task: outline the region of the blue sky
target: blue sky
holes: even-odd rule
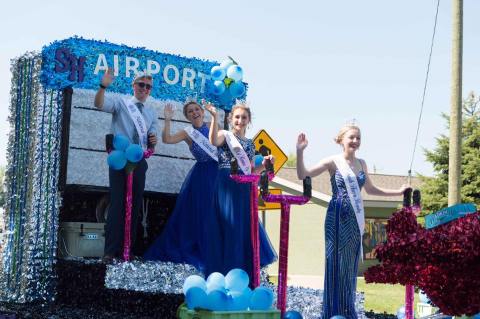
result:
[[[9,127],[7,119],[11,76],[9,60],[28,51],[38,51],[50,42],[77,35],[88,39],[107,40],[114,43],[145,47],[157,51],[220,61],[231,54],[245,70],[244,78],[249,84],[249,101],[254,115],[252,127],[247,134],[252,136],[260,129],[265,129],[286,153],[294,152],[297,133],[305,132],[310,142],[305,154],[307,164],[314,164],[323,157],[339,152],[339,147],[331,141],[345,121],[355,118],[362,129],[362,145],[358,156],[364,158],[372,171],[389,174],[406,174],[410,163],[419,111],[437,0],[371,1],[241,1],[92,1],[75,2],[55,1],[10,1],[2,5],[4,14],[0,22],[2,37],[0,47],[0,165],[6,165],[5,152]],[[431,165],[425,162],[422,148],[434,148],[436,136],[448,133],[440,113],[450,111],[451,41],[451,1],[442,0],[440,6],[437,33],[433,54],[429,83],[413,170],[428,175],[433,173]],[[480,91],[480,19],[480,0],[464,0],[464,55],[463,92]]]

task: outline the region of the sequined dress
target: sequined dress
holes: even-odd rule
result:
[[[331,178],[332,192],[332,198],[328,207],[325,223],[325,246],[326,260],[324,286],[323,318],[328,319],[335,315],[341,315],[348,319],[357,318],[355,307],[355,297],[357,281],[357,273],[360,254],[360,233],[355,214],[348,195],[345,183],[338,169]],[[357,180],[361,189],[365,182],[365,174],[362,170],[357,176]]]

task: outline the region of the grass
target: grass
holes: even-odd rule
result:
[[[357,290],[365,293],[365,311],[373,310],[376,313],[383,313],[396,314],[398,309],[405,304],[405,287],[401,285],[377,284],[366,284],[363,277],[358,277],[357,286]],[[416,305],[418,296],[415,293],[415,301],[414,305]]]

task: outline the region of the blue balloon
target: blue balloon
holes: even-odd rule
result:
[[[223,80],[225,77],[226,73],[225,69],[220,66],[213,66],[211,70],[211,76],[212,80],[217,81],[223,81]]]
[[[227,72],[227,76],[236,82],[238,82],[242,80],[243,76],[243,70],[240,66],[236,65],[232,65],[228,67]]]
[[[217,95],[221,95],[225,92],[226,88],[225,83],[222,81],[214,81],[212,88],[212,94]]]
[[[473,316],[473,319],[480,319],[480,313],[477,313],[477,314]]]
[[[397,311],[397,318],[400,319],[404,319],[406,317],[406,313],[405,306],[401,306]]]
[[[117,150],[114,150],[109,154],[107,158],[107,162],[110,167],[115,170],[120,170],[124,168],[127,162],[127,159],[125,155],[125,152]]]
[[[335,315],[330,318],[331,319],[346,319],[344,316],[340,315]]]
[[[128,146],[130,145],[130,141],[129,140],[126,136],[120,134],[116,134],[118,135],[115,135],[113,141],[114,150],[125,151]]]
[[[189,309],[193,309],[198,307],[201,308],[206,308],[208,304],[207,303],[207,295],[205,291],[201,288],[195,286],[188,289],[185,294],[185,300],[187,304],[187,308]]]
[[[248,286],[249,282],[249,276],[244,270],[237,268],[229,271],[225,277],[225,287],[231,291],[243,292]]]
[[[131,144],[125,151],[126,158],[131,162],[134,163],[139,162],[142,158],[143,160],[143,150],[141,146],[137,144]]]
[[[252,294],[250,300],[250,309],[253,310],[267,310],[271,308],[273,303],[273,292],[269,289],[265,287],[261,286],[260,286],[256,288],[255,289]]]
[[[251,291],[248,287],[242,291],[230,291],[231,300],[232,300],[229,305],[229,310],[234,311],[242,311],[247,310],[248,306],[249,307],[251,295]]]
[[[256,168],[262,166],[263,161],[264,157],[262,155],[256,154],[258,155],[255,155],[253,160],[254,164],[254,168],[255,166]]]
[[[206,281],[207,286],[207,290],[210,291],[217,289],[225,291],[225,278],[222,274],[218,272],[214,272],[209,275]]]
[[[243,96],[245,93],[245,86],[243,82],[234,82],[230,84],[229,89],[231,95],[235,98],[237,98]]]
[[[297,311],[294,310],[290,310],[284,313],[283,319],[303,319],[302,315]]]
[[[229,90],[225,90],[225,91],[221,96],[220,94],[219,100],[220,104],[227,108],[227,107],[231,107],[231,105],[233,102],[233,98],[230,93]]]
[[[228,303],[229,299],[225,292],[221,290],[214,290],[207,294],[207,309],[215,311],[224,311],[228,310],[229,301]]]
[[[195,287],[201,288],[202,290],[206,291],[207,287],[204,278],[201,277],[197,275],[191,275],[185,279],[183,286],[183,293],[186,294],[186,293],[190,288]]]

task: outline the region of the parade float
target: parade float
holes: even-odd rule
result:
[[[248,86],[242,79],[243,69],[231,58],[218,62],[205,60],[101,41],[73,37],[46,45],[40,52],[29,52],[11,61],[12,74],[6,178],[7,201],[4,214],[5,230],[0,237],[0,303],[7,303],[22,311],[45,309],[54,305],[65,305],[70,308],[89,309],[92,313],[106,311],[121,313],[123,316],[173,318],[185,298],[181,292],[185,278],[201,273],[192,266],[184,264],[143,262],[126,260],[110,265],[103,264],[104,226],[108,204],[108,165],[112,163],[106,150],[105,137],[110,125],[111,115],[97,110],[92,104],[103,73],[112,68],[116,79],[106,93],[127,97],[132,94],[132,81],[137,71],[153,75],[154,84],[151,94],[151,102],[159,115],[167,102],[176,106],[172,130],[182,129],[189,125],[182,115],[182,106],[186,101],[206,99],[219,107],[222,114],[227,115],[236,98],[245,100]],[[142,226],[136,247],[127,247],[140,255],[158,235],[173,209],[177,193],[194,160],[186,145],[161,145],[147,155],[149,167],[146,180]],[[322,290],[287,286],[286,264],[279,287],[281,312],[298,311],[307,319],[321,316]],[[280,201],[284,208],[283,229],[288,229],[289,197],[276,198],[264,191],[265,200]],[[269,281],[265,270],[260,271],[257,266],[254,283],[266,285],[276,294],[276,287]],[[358,315],[363,316],[363,296],[360,292],[357,297]],[[287,258],[288,238],[282,238],[282,258]],[[159,132],[163,129],[163,118],[159,116]]]

